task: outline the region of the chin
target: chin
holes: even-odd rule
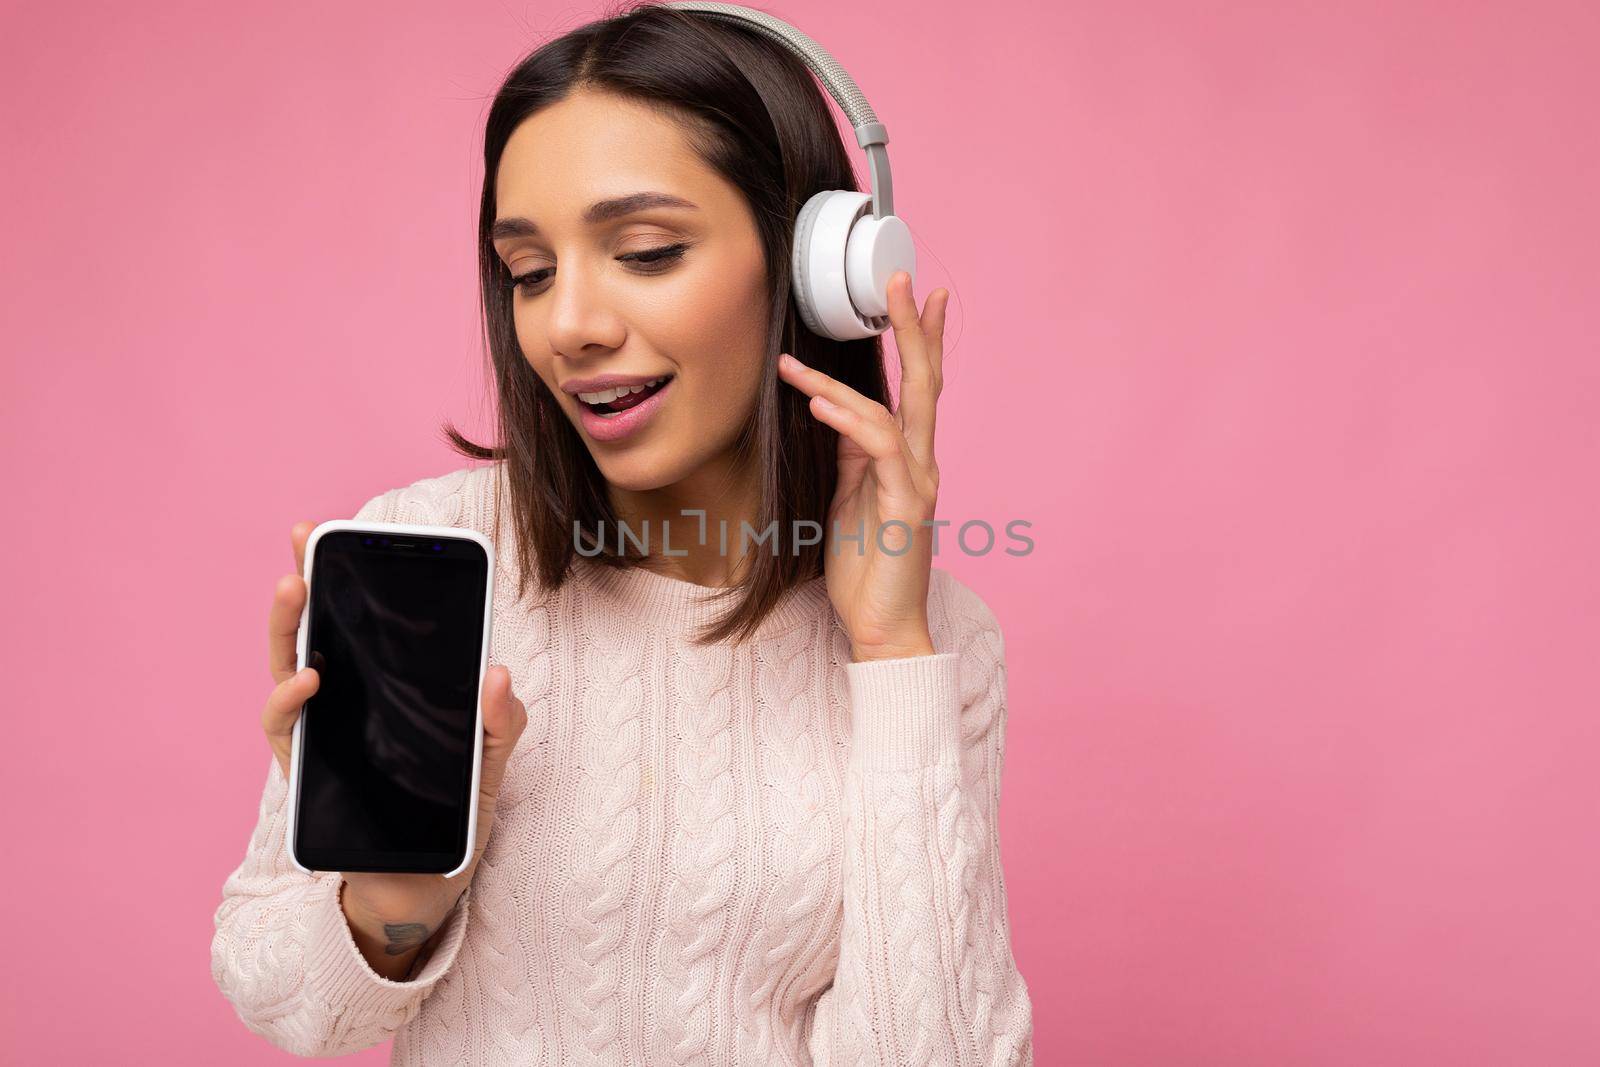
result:
[[[596,463],[608,484],[618,489],[634,492],[646,492],[672,485],[682,477],[677,464],[663,463],[658,456],[643,455],[624,457],[607,457],[596,455]]]

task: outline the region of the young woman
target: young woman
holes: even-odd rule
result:
[[[837,343],[805,330],[788,295],[794,215],[813,191],[858,187],[824,97],[801,60],[755,33],[670,8],[646,6],[572,32],[538,50],[511,73],[488,115],[479,241],[484,313],[498,391],[500,446],[482,447],[449,430],[460,451],[487,462],[390,490],[368,501],[356,517],[479,528],[501,544],[488,678],[478,850],[464,876],[300,873],[284,851],[286,777],[292,726],[318,678],[294,670],[307,522],[293,529],[297,573],[279,579],[271,612],[272,691],[262,718],[274,754],[247,856],[225,883],[212,949],[212,974],[249,1029],[300,1055],[338,1055],[394,1038],[394,1063],[639,1064],[1031,1064],[1031,1000],[1011,954],[997,822],[1007,706],[1001,629],[980,597],[932,562],[937,472],[933,439],[947,292],[935,291],[919,313],[905,273],[890,283],[890,317],[903,370],[899,407],[891,413],[880,337]],[[652,540],[647,551],[615,535],[617,521]],[[613,399],[610,375],[649,386]]]

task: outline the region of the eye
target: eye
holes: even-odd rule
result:
[[[638,263],[637,272],[648,275],[664,273],[672,268],[674,263],[682,259],[688,246],[683,243],[632,252],[614,257],[619,261]],[[507,288],[519,291],[526,295],[538,295],[532,289],[547,279],[553,268],[544,268],[511,277],[505,284]]]
[[[682,258],[687,248],[683,242],[671,245],[629,253],[616,257],[621,261],[631,261],[643,264],[665,263],[667,266],[643,269],[643,273],[660,273],[669,268],[671,263]]]

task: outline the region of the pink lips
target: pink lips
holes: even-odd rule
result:
[[[580,402],[580,420],[585,431],[592,439],[602,442],[613,442],[624,438],[635,432],[647,422],[661,405],[664,396],[669,393],[676,381],[675,377],[670,379],[645,400],[612,417],[602,417],[587,405]]]

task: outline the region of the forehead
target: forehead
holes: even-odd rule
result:
[[[678,193],[705,207],[715,206],[720,180],[695,154],[682,128],[668,117],[645,106],[617,97],[583,92],[549,106],[524,120],[509,137],[494,182],[499,216],[523,215],[553,225],[576,219],[591,201],[646,188]]]

